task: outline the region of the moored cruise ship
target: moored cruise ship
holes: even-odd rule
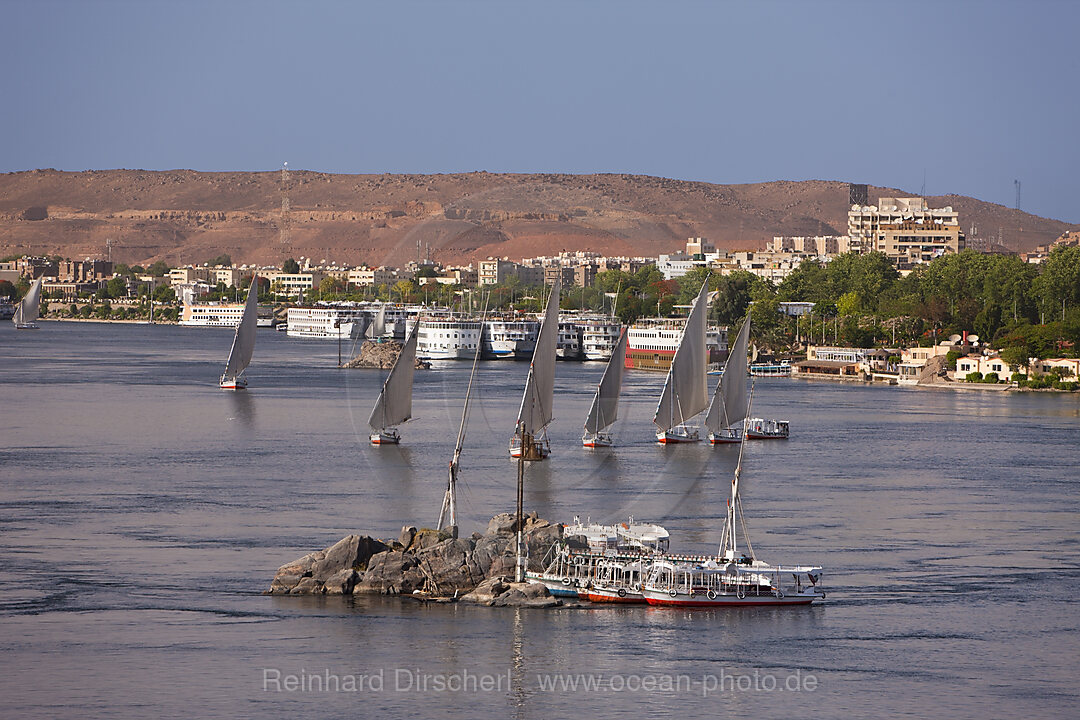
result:
[[[627,329],[627,350],[625,360],[625,368],[667,372],[678,347],[686,318],[641,319]],[[719,362],[727,356],[727,328],[709,327],[706,332],[707,363]]]
[[[533,320],[524,320],[513,318],[493,318],[485,321],[483,340],[483,355],[488,358],[506,358],[510,359],[531,357],[538,330],[538,323]]]
[[[356,304],[340,305],[319,304],[313,307],[296,307],[287,309],[287,333],[289,337],[312,338],[347,339],[364,327],[367,313],[364,308]]]
[[[613,351],[618,342],[622,326],[621,321],[613,317],[596,317],[594,318],[583,318],[578,322],[581,329],[581,341],[582,353],[585,360],[596,361],[606,361],[610,359]]]
[[[581,330],[575,318],[560,318],[556,350],[556,358],[562,360],[578,360],[582,358]]]
[[[181,313],[179,324],[190,326],[215,327],[226,327],[235,328],[240,322],[245,306],[244,304],[226,303],[212,303],[184,304]],[[271,327],[273,322],[273,307],[268,305],[258,305],[257,323],[258,327]]]
[[[457,318],[449,316],[433,315],[410,319],[406,323],[406,332],[410,333],[414,323],[419,323],[416,354],[420,358],[431,360],[473,359],[482,336],[484,324],[482,320],[467,318]]]
[[[384,321],[384,335],[403,342],[406,337],[406,320],[423,312],[424,308],[420,306],[407,306],[374,302],[356,302],[339,301],[317,303],[313,306],[288,308],[288,333],[289,337],[341,339],[359,336],[385,306]]]

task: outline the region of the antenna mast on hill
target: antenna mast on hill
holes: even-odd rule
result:
[[[280,250],[283,261],[291,256],[292,252],[291,243],[290,212],[290,200],[288,192],[289,182],[289,178],[288,163],[286,161],[282,166],[280,183],[281,185],[281,218],[279,242],[280,242]]]
[[[1021,201],[1021,181],[1015,178],[1014,182],[1015,188],[1015,209],[1019,210]]]

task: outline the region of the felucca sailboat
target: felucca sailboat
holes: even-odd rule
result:
[[[390,371],[368,419],[368,423],[373,432],[370,436],[371,444],[398,444],[401,438],[395,426],[411,420],[411,408],[417,339],[419,323],[417,323],[410,334]]]
[[[716,387],[705,420],[705,426],[709,431],[708,438],[711,444],[738,443],[743,440],[742,427],[748,404],[748,377],[746,369],[748,340],[750,329],[750,317],[748,313],[736,340],[731,347],[723,374]]]
[[[510,444],[510,455],[515,458],[522,457],[527,460],[543,460],[549,453],[545,430],[553,417],[552,411],[558,330],[560,284],[556,282],[548,299],[530,367],[516,425],[517,431]]]
[[[37,278],[16,308],[13,318],[13,322],[16,329],[39,329],[35,321],[38,319],[42,284],[42,278]]]
[[[609,447],[613,445],[613,439],[609,430],[617,419],[618,404],[625,364],[626,340],[626,329],[623,328],[597,389],[585,423],[582,441],[584,447]]]
[[[661,396],[653,420],[657,428],[656,435],[658,442],[666,444],[673,443],[694,442],[699,440],[698,430],[685,424],[708,407],[706,347],[707,295],[708,280],[702,286],[687,319],[678,347],[672,360]]]
[[[253,275],[241,320],[237,327],[225,370],[219,382],[220,388],[235,390],[247,388],[247,380],[244,373],[250,362],[254,348],[257,325],[258,277]]]

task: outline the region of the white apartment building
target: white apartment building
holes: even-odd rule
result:
[[[851,250],[864,253],[874,251],[882,252],[896,263],[900,270],[909,270],[915,264],[928,262],[947,253],[956,253],[965,248],[965,237],[960,227],[958,213],[950,207],[930,209],[924,198],[880,198],[877,205],[852,205],[848,215],[848,235]]]

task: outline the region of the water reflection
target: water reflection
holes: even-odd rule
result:
[[[232,414],[231,420],[237,420],[246,428],[250,429],[254,426],[255,402],[250,392],[246,391],[229,391]]]

